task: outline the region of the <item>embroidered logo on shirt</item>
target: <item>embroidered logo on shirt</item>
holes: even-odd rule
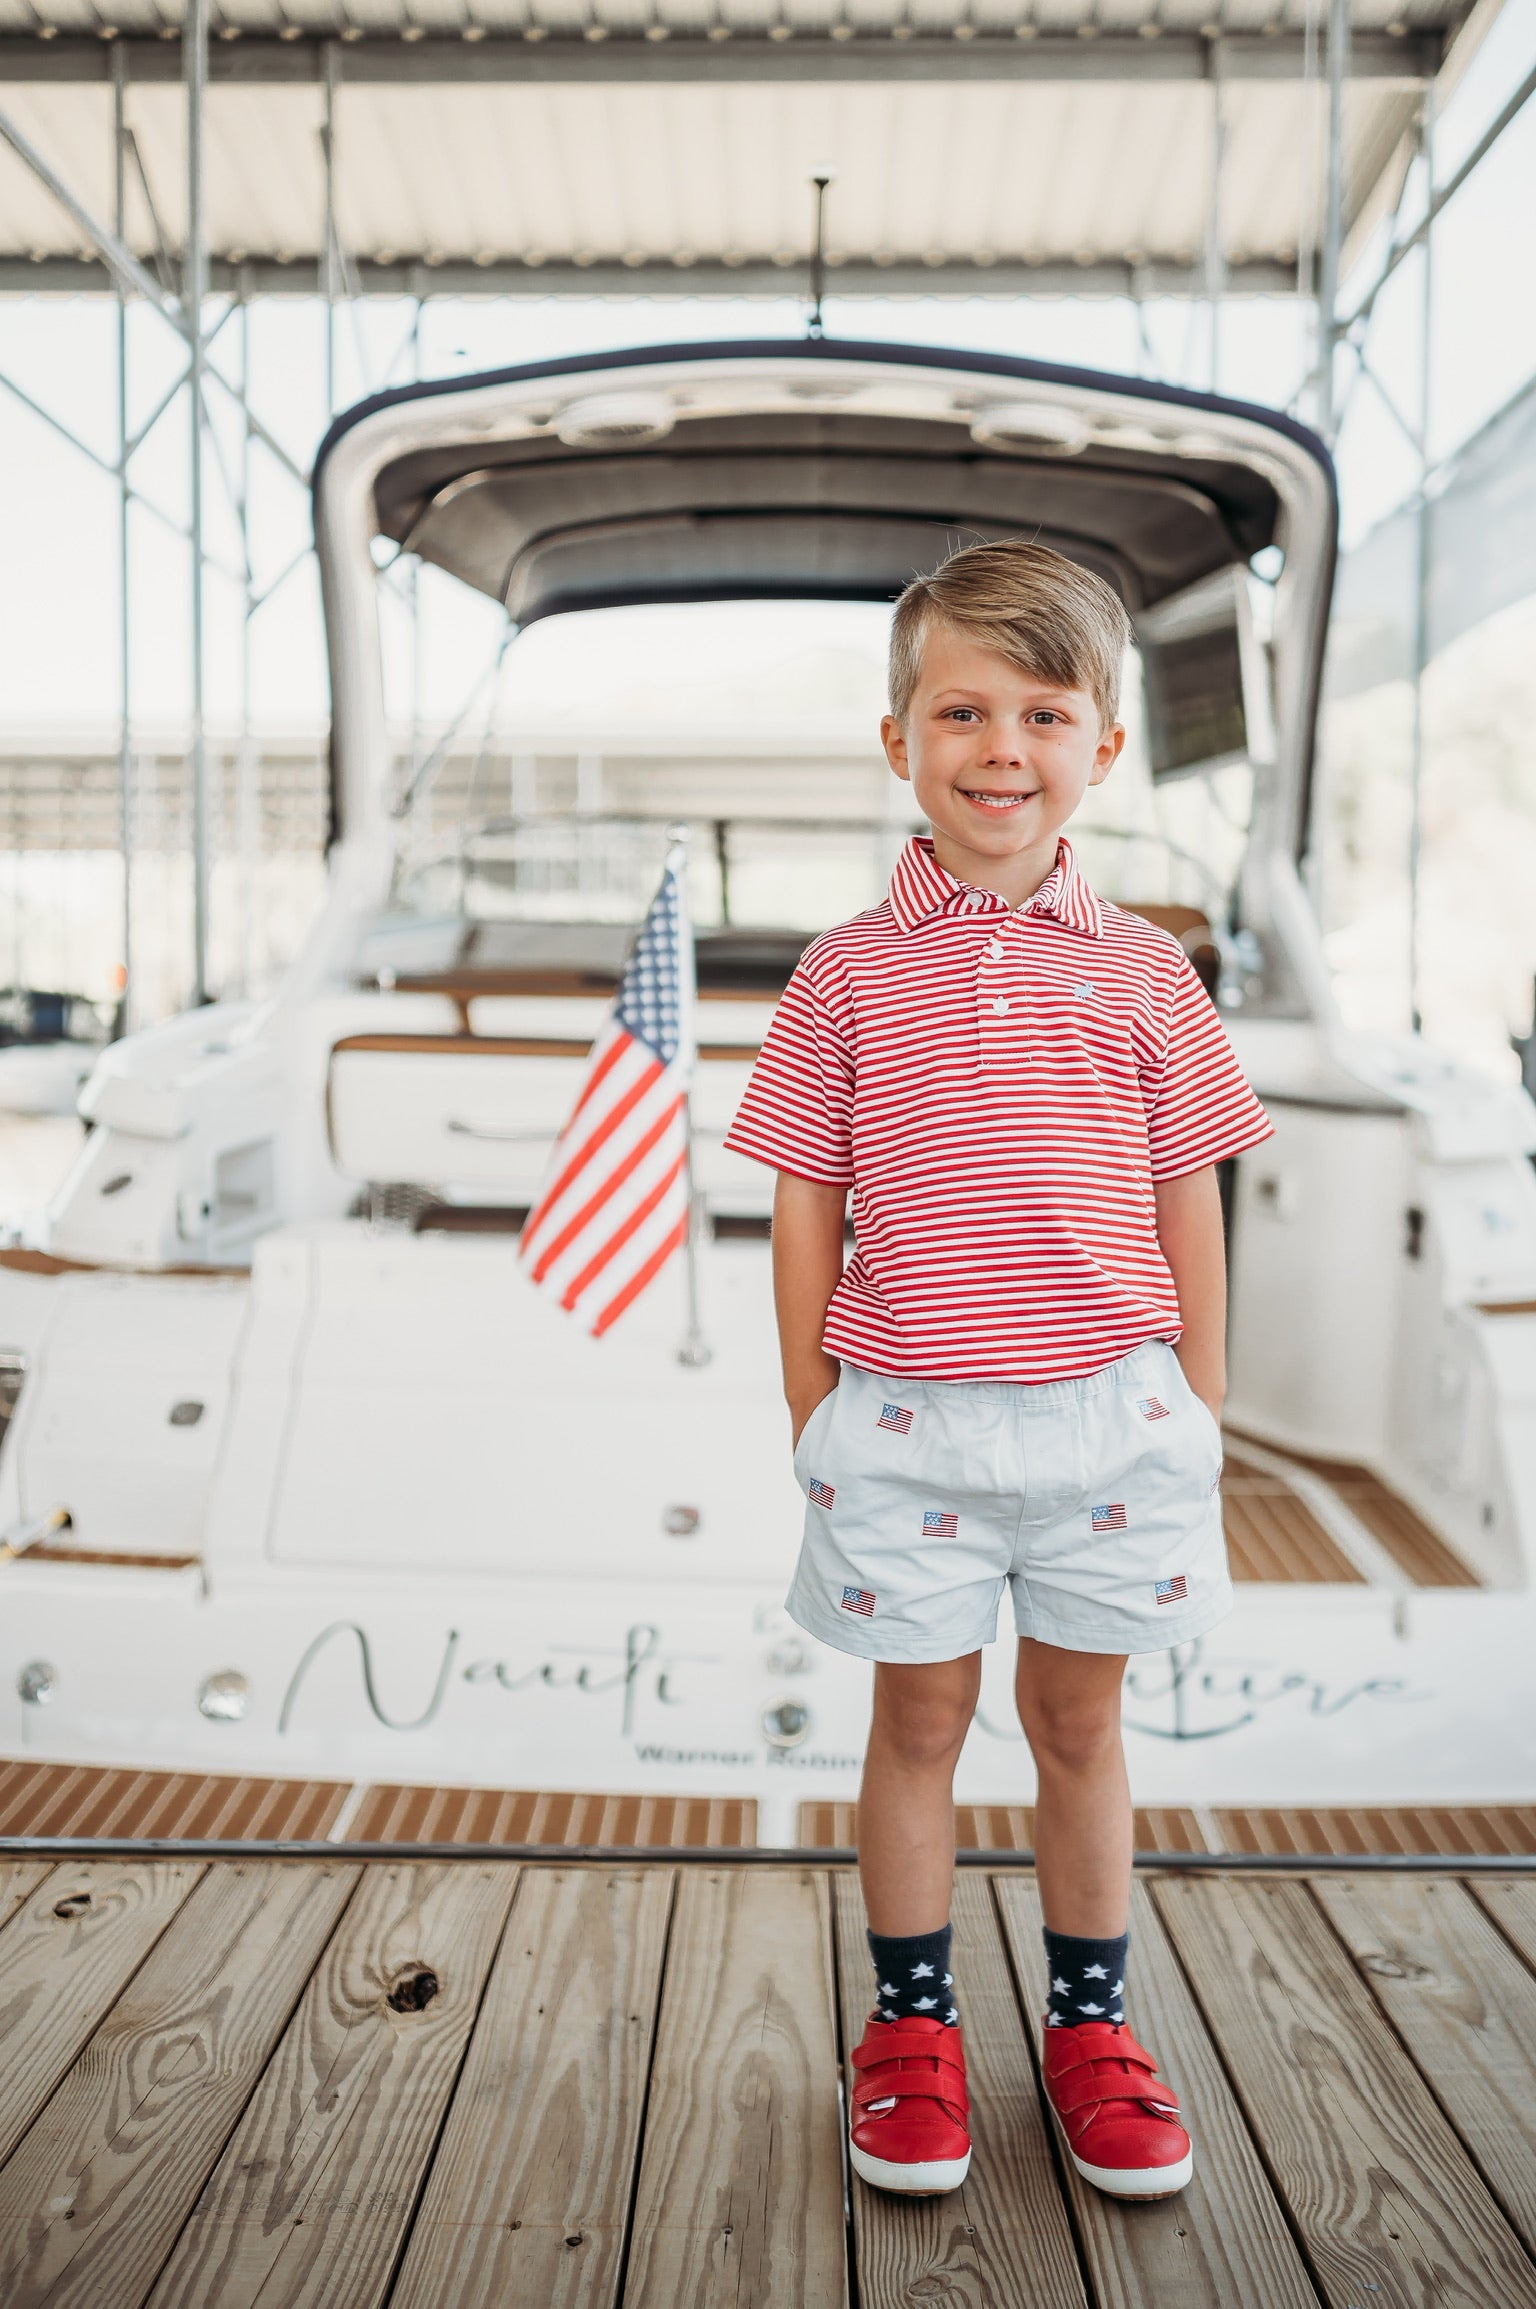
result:
[[[1157,1605],[1161,1606],[1185,1600],[1187,1595],[1187,1575],[1178,1575],[1172,1578],[1155,1582],[1154,1589]]]
[[[824,1508],[831,1508],[835,1499],[835,1488],[817,1478],[811,1478],[807,1491],[812,1502]]]
[[[1096,988],[1093,982],[1089,981],[1076,982],[1072,989],[1074,997],[1080,1000],[1090,1000],[1096,995]]]
[[[876,1424],[878,1428],[904,1435],[910,1432],[914,1415],[913,1410],[891,1403],[885,1403]]]
[[[1127,1529],[1127,1512],[1124,1503],[1111,1503],[1093,1506],[1091,1510],[1091,1526],[1094,1532]]]
[[[1137,1400],[1136,1409],[1145,1420],[1158,1420],[1170,1415],[1166,1406],[1156,1396]]]
[[[875,1592],[847,1585],[842,1591],[841,1608],[859,1616],[872,1617],[876,1601]]]
[[[958,1536],[958,1515],[953,1511],[926,1510],[923,1515],[922,1530],[925,1537],[948,1538]]]

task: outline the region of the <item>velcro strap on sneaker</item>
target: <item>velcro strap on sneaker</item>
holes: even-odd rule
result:
[[[854,2089],[852,2100],[855,2119],[870,2115],[887,2114],[901,2101],[910,2098],[936,2102],[957,2122],[963,2123],[969,2112],[969,2100],[964,2085],[933,2074],[927,2076],[903,2073],[887,2079],[861,2079]]]
[[[1054,2078],[1050,2094],[1059,2114],[1065,2116],[1099,2104],[1133,2101],[1173,2113],[1179,2108],[1177,2096],[1168,2086],[1146,2074],[1115,2074],[1107,2061]]]
[[[905,2031],[891,2042],[882,2042],[876,2037],[869,2037],[853,2048],[850,2061],[856,2069],[865,2070],[881,2064],[909,2060],[935,2060],[965,2075],[965,2056],[958,2029],[942,2029],[915,2035]]]
[[[1052,2066],[1058,2074],[1069,2073],[1074,2067],[1085,2068],[1097,2062],[1116,2061],[1156,2074],[1157,2062],[1123,2027],[1111,2033],[1095,2031],[1091,2037],[1083,2037],[1077,2029],[1050,2030],[1047,2040]]]

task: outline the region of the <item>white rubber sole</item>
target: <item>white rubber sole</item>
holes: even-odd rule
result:
[[[941,2195],[959,2188],[966,2179],[971,2161],[969,2151],[964,2158],[920,2163],[899,2163],[875,2158],[849,2140],[849,2154],[853,2171],[869,2185],[887,2192],[920,2196]]]
[[[1119,2198],[1147,2201],[1170,2197],[1182,2191],[1192,2178],[1193,2154],[1192,2148],[1179,2164],[1164,2167],[1126,2170],[1099,2167],[1079,2158],[1067,2145],[1067,2154],[1079,2176],[1102,2193]]]

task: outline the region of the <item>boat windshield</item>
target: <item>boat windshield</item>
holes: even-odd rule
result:
[[[370,943],[373,957],[452,937],[456,965],[610,975],[653,891],[673,827],[687,828],[692,919],[716,956],[796,952],[812,934],[879,901],[903,842],[922,826],[908,787],[890,774],[879,745],[887,611],[873,604],[727,604],[580,613],[492,643],[489,675],[465,706],[410,743],[396,696],[398,862],[390,918]],[[1139,659],[1131,652],[1123,692],[1128,745],[1110,778],[1088,796],[1071,832],[1086,873],[1105,897],[1150,913],[1194,949],[1227,931],[1250,819],[1254,773],[1242,758],[1173,779],[1154,779],[1149,765]],[[397,690],[407,657],[394,657]]]

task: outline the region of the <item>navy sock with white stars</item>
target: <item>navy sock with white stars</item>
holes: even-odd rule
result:
[[[1102,1940],[1065,1935],[1043,1928],[1049,1984],[1047,2026],[1077,2026],[1085,2022],[1123,2023],[1124,1978],[1128,1951],[1128,1935]]]
[[[866,1933],[876,1972],[878,1993],[877,2016],[886,2021],[909,2015],[931,2018],[952,2026],[958,2022],[950,1968],[952,1928],[948,1923],[938,1931],[907,1937],[889,1937]]]

